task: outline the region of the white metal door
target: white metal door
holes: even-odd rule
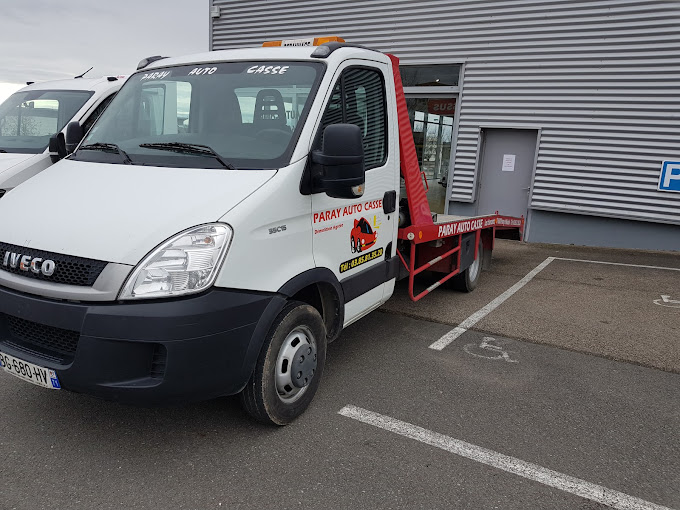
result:
[[[331,123],[344,122],[359,125],[364,136],[364,148],[366,168],[365,194],[360,198],[352,199],[333,198],[322,192],[312,195],[313,246],[315,262],[318,267],[326,267],[333,271],[341,283],[353,277],[362,278],[359,274],[379,264],[392,255],[388,250],[392,243],[397,219],[396,213],[384,214],[383,203],[386,192],[395,191],[395,177],[399,173],[393,152],[388,147],[387,97],[385,93],[385,83],[388,78],[389,66],[367,67],[365,62],[348,62],[337,77],[336,85],[328,101],[320,129]],[[346,303],[345,311],[345,325],[383,303],[384,281]]]

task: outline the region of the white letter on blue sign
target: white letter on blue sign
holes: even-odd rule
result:
[[[662,191],[673,191],[680,192],[680,162],[663,161],[658,189]]]

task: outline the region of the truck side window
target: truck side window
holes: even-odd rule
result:
[[[342,123],[349,123],[357,125],[362,131],[364,145],[365,163],[366,170],[382,166],[385,161],[387,149],[387,122],[385,90],[382,74],[377,70],[362,68],[348,68],[342,74],[334,89],[321,121],[320,134],[329,124]],[[321,136],[319,136],[317,147],[321,147]]]

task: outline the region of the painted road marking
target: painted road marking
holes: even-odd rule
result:
[[[549,257],[540,264],[518,282],[484,307],[473,314],[466,319],[450,332],[446,334],[428,347],[435,350],[442,350],[491,312],[522,288],[556,258],[554,257]]]
[[[618,263],[612,262],[570,258],[554,257],[554,260],[558,260],[589,263],[621,266],[652,269],[663,270],[676,271],[680,271],[680,268],[675,268],[660,266],[643,265],[623,263]]]
[[[676,308],[680,308],[680,300],[673,300],[667,295],[661,295],[661,299],[654,300],[654,303],[661,306],[671,307]]]
[[[507,351],[502,347],[509,342],[506,340],[500,340],[490,337],[484,337],[479,345],[475,343],[466,344],[463,348],[464,351],[470,355],[491,360],[504,360],[511,363],[519,363],[519,361],[511,358],[510,353],[511,351]],[[478,349],[483,349],[483,353],[474,351]]]
[[[441,449],[460,456],[537,482],[619,510],[673,510],[669,508],[653,503],[574,477],[554,471],[550,469],[509,456],[405,422],[348,404],[337,413],[341,415]]]
[[[549,257],[521,280],[481,309],[470,316],[462,322],[455,328],[441,337],[435,342],[429,346],[429,348],[441,351],[496,308],[513,295],[530,281],[552,261],[556,260],[620,266],[675,271],[680,271],[680,268],[673,268],[661,266],[642,265],[591,260],[557,257]],[[662,305],[665,306],[675,306],[673,305]]]

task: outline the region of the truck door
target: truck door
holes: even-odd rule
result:
[[[387,278],[387,259],[394,255],[396,248],[394,240],[397,226],[397,213],[383,211],[385,197],[397,193],[399,176],[398,159],[389,148],[391,130],[387,118],[388,107],[386,89],[389,67],[368,67],[363,63],[354,65],[349,62],[340,70],[323,114],[313,149],[321,148],[324,127],[336,123],[350,123],[358,126],[363,134],[366,175],[364,196],[354,199],[339,199],[330,197],[323,192],[312,195],[313,219],[313,248],[316,266],[331,269],[342,284],[345,295],[345,326],[379,305],[392,293],[394,278]],[[386,294],[386,282],[390,291]]]

